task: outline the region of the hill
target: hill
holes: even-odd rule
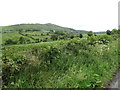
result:
[[[103,31],[101,32],[94,32],[97,34],[105,34],[107,32]]]
[[[40,24],[36,23],[37,24],[19,24],[7,26],[1,26],[0,27],[2,27],[2,30],[5,31],[15,31],[24,30],[33,31],[31,30],[36,31],[50,31],[48,30],[61,31],[70,32],[79,33],[83,33],[84,34],[88,32],[89,31],[83,30],[76,30],[72,28],[64,27],[57,25],[49,23],[44,24]],[[101,34],[105,34],[105,31],[101,32],[96,32],[94,33]]]
[[[63,31],[73,31],[74,29],[63,27],[56,25],[48,23],[46,24],[19,24],[7,26],[5,26],[1,29],[6,30],[34,30],[43,31],[46,30],[44,31],[49,30],[53,30],[60,31],[58,30]]]
[[[2,29],[4,31],[14,31],[23,30],[27,30],[31,31],[29,30],[33,31],[31,30],[38,31],[47,31],[51,30],[58,31],[73,32],[78,33],[85,33],[88,31],[82,30],[76,30],[72,28],[64,27],[49,23],[45,24],[19,24],[7,26],[3,26]]]

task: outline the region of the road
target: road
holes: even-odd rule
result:
[[[107,88],[112,88],[110,89],[117,88],[114,90],[120,90],[120,70],[119,70],[114,77],[111,83],[110,82],[110,86]]]

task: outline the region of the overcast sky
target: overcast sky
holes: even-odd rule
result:
[[[118,1],[120,1],[120,0],[1,0],[0,3],[0,12],[1,10],[0,17],[0,26],[13,25],[13,24],[30,23],[38,23],[42,24],[47,23],[51,23],[62,26],[67,27],[73,28],[79,30],[105,31],[109,29],[111,29],[110,30],[115,28],[118,29]]]

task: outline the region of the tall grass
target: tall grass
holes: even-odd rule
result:
[[[33,46],[32,45],[22,46],[12,46],[8,47],[3,51],[4,55],[3,56],[4,64],[3,66],[5,67],[3,73],[6,77],[4,77],[5,82],[4,87],[9,88],[104,88],[104,84],[109,81],[112,77],[112,74],[117,70],[118,66],[118,43],[117,41],[113,41],[106,44],[101,44],[97,43],[93,45],[91,45],[86,39],[82,39],[80,40],[73,40],[64,42],[64,41],[55,42],[47,44],[43,43],[44,44],[37,45],[37,44]],[[6,70],[8,70],[10,74],[6,73],[5,69]],[[7,62],[11,62],[10,64]],[[12,71],[13,68],[13,73]]]

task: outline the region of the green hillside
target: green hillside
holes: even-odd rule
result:
[[[45,30],[50,31],[48,30],[61,31],[68,32],[81,33],[85,34],[89,31],[83,30],[76,30],[72,28],[64,27],[49,23],[45,24],[19,24],[7,26],[2,26],[4,27],[0,26],[0,29],[1,27],[3,31],[15,31],[24,30],[33,31],[31,30],[36,31],[47,31]],[[101,32],[96,32],[94,33],[101,34],[105,34],[105,31]]]
[[[47,31],[51,30],[58,31],[73,32],[78,33],[87,33],[87,31],[83,30],[76,30],[71,28],[59,26],[54,24],[48,23],[46,24],[19,24],[7,26],[3,26],[2,29],[4,31],[15,31],[22,30],[26,30],[31,31],[29,30],[40,31],[46,31],[47,29]]]
[[[15,30],[37,30],[35,31],[39,30],[38,31],[50,30],[63,31],[74,31],[74,29],[63,27],[52,24],[48,23],[49,24],[18,24],[9,26],[5,26],[1,29],[6,30],[12,30],[10,31]]]

